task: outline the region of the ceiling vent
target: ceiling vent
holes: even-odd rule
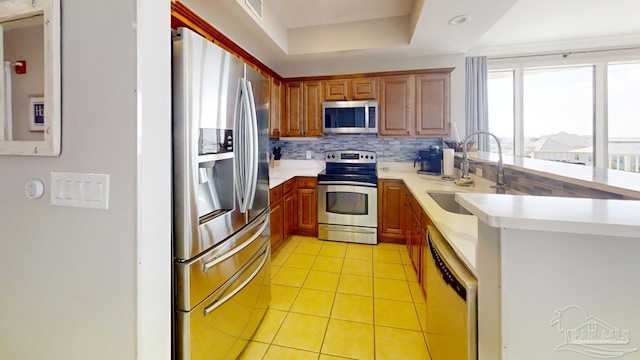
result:
[[[258,19],[262,20],[262,0],[245,0],[245,2],[248,7],[254,14]]]

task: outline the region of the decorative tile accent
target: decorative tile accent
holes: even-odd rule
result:
[[[505,168],[505,182],[508,190],[513,190],[530,195],[547,196],[572,197],[602,199],[634,199],[629,197],[625,197],[619,194],[600,190],[584,186],[569,183],[509,168]],[[477,168],[483,169],[483,178],[491,181],[495,181],[497,177],[497,171],[496,164],[491,162],[475,162],[471,161],[469,168],[473,174]],[[456,168],[460,168],[461,158],[455,157],[455,164]]]
[[[281,147],[282,159],[302,160],[306,159],[306,151],[313,151],[312,159],[323,160],[325,151],[342,150],[348,149],[353,150],[363,150],[376,152],[379,162],[413,162],[418,156],[418,150],[427,150],[430,145],[437,145],[443,148],[443,143],[442,138],[419,138],[415,139],[411,138],[380,138],[376,135],[361,134],[357,135],[343,135],[326,135],[322,138],[311,140],[289,140],[285,138],[270,140],[270,152],[275,147]]]

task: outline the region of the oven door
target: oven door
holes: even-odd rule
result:
[[[336,182],[318,182],[318,223],[323,224],[357,226],[377,228],[377,186],[373,184],[367,184]]]

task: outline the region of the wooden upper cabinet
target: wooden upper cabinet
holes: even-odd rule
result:
[[[269,126],[269,138],[276,138],[280,137],[281,133],[281,128],[283,109],[283,101],[284,99],[282,82],[272,77],[270,79],[270,91]]]
[[[303,110],[303,82],[287,82],[285,88],[285,100],[286,104],[285,111],[285,117],[283,133],[284,136],[302,136],[304,127],[303,126],[304,111]]]
[[[348,100],[348,93],[349,81],[345,79],[340,79],[336,80],[327,80],[325,83],[325,100],[329,101],[333,101]]]
[[[285,119],[283,123],[282,136],[299,137],[307,136],[314,137],[322,136],[322,124],[321,120],[322,112],[322,85],[321,81],[294,81],[285,83]]]
[[[303,105],[304,115],[304,125],[303,136],[316,137],[322,136],[322,104],[323,100],[322,85],[322,81],[308,81],[303,83],[303,91],[304,101]]]
[[[362,100],[377,99],[377,78],[356,78],[351,80],[351,99],[356,100]]]
[[[433,73],[433,74],[416,75],[416,136],[449,135],[450,129],[450,73]]]
[[[367,100],[376,98],[377,88],[377,78],[355,78],[353,79],[338,79],[325,81],[325,100],[329,101],[352,100]]]
[[[414,114],[414,76],[409,75],[405,76],[398,76],[380,77],[379,115],[380,126],[379,127],[379,134],[383,136],[400,136],[407,137],[412,135],[412,125],[415,119]]]

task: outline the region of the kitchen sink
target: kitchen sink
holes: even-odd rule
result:
[[[455,201],[455,192],[431,192],[427,191],[427,194],[443,209],[449,212],[459,214],[468,215],[472,215],[472,214]]]

